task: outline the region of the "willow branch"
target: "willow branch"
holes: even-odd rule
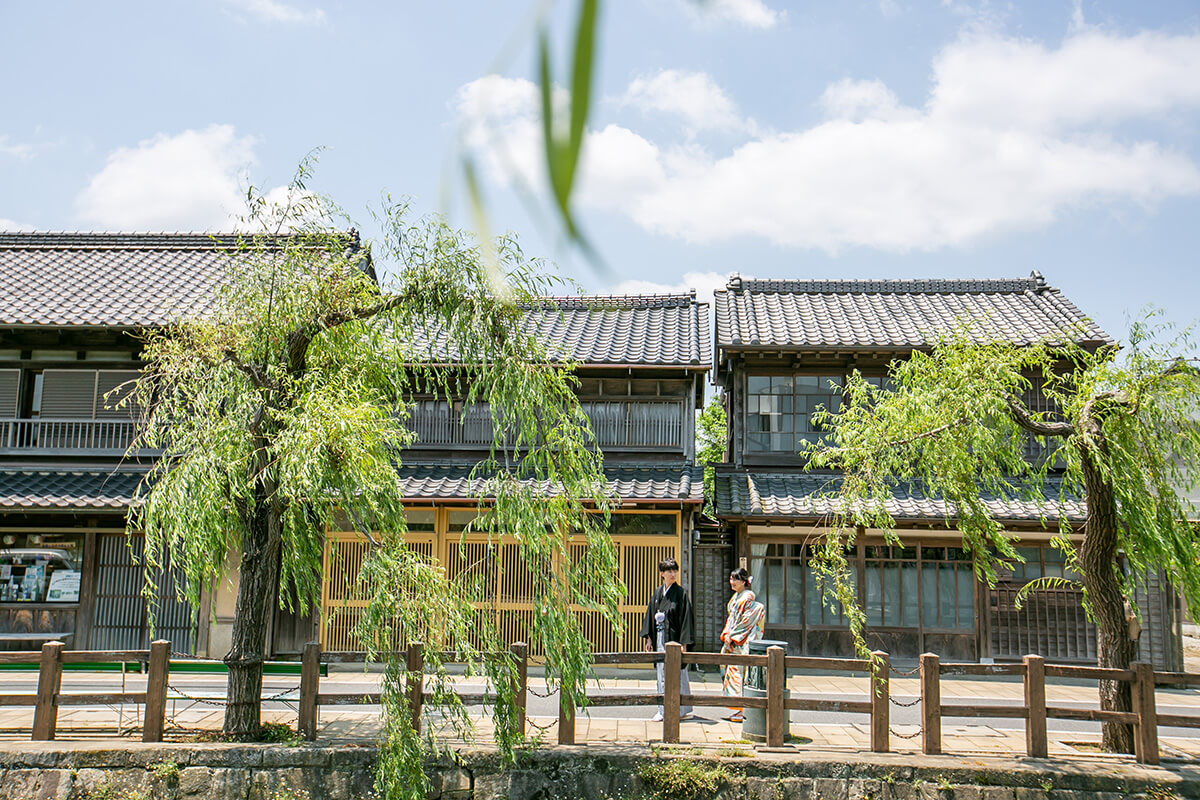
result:
[[[1012,394],[1007,394],[1006,401],[1010,414],[1020,427],[1034,434],[1047,437],[1060,438],[1066,437],[1075,433],[1074,425],[1064,422],[1056,422],[1048,423],[1035,419],[1019,398]]]

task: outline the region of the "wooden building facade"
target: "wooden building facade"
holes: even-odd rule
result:
[[[929,337],[967,320],[982,337],[1029,345],[1058,330],[1082,331],[1081,345],[1095,348],[1113,341],[1036,272],[1028,278],[1003,280],[759,281],[734,278],[716,296],[715,382],[724,389],[729,420],[726,463],[717,468],[714,507],[732,537],[736,556],[756,577],[754,589],[767,608],[767,636],[788,641],[795,653],[848,656],[853,642],[839,608],[828,603],[808,559],[813,545],[824,533],[832,510],[820,497],[839,476],[805,471],[798,452],[805,441],[817,441],[822,432],[810,417],[817,408],[838,409],[845,377],[853,369],[885,388],[889,363],[927,346]],[[1050,544],[1061,512],[1079,526],[1087,510],[1081,498],[1037,503],[991,501],[993,513],[1016,539],[1025,562],[1002,574],[994,589],[978,582],[958,533],[944,522],[954,514],[940,499],[925,496],[918,487],[899,487],[888,505],[904,547],[888,546],[880,531],[860,530],[847,553],[868,627],[870,644],[903,658],[933,651],[950,660],[1010,660],[1034,652],[1056,661],[1090,662],[1095,660],[1095,631],[1081,607],[1081,593],[1074,587],[1035,592],[1019,610],[1015,594],[1028,582],[1042,576],[1070,576],[1059,553]],[[1177,601],[1163,580],[1163,588],[1140,604],[1145,615],[1141,651],[1163,669],[1179,669],[1181,662]],[[1028,397],[1034,408],[1045,399]]]

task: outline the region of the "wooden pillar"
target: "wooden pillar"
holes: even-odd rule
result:
[[[889,752],[890,704],[890,658],[888,653],[881,651],[873,651],[871,690],[871,748],[873,752]]]
[[[559,696],[558,744],[572,745],[576,744],[575,717],[575,711],[573,702],[570,698],[565,686],[560,685]]]
[[[528,667],[528,646],[522,642],[511,644],[510,650],[515,662],[515,702],[517,717],[517,727],[520,735],[524,737],[526,726]]]
[[[48,741],[55,739],[57,720],[57,708],[58,696],[61,684],[62,657],[63,643],[55,641],[43,644],[40,664],[37,697],[31,738],[36,741]]]
[[[767,651],[766,683],[767,705],[765,720],[767,747],[782,747],[784,743],[784,721],[788,712],[784,705],[786,680],[785,653],[784,648],[777,646],[770,646]]]
[[[1038,655],[1025,655],[1024,660],[1024,694],[1027,717],[1025,726],[1027,751],[1029,757],[1046,758],[1048,752],[1044,658]]]
[[[925,653],[920,656],[920,666],[923,754],[934,755],[941,753],[941,714],[940,691],[940,668],[939,657],[935,654]]]
[[[146,698],[144,710],[143,742],[161,742],[165,725],[165,710],[169,670],[170,642],[162,640],[151,642],[148,670]]]
[[[1132,685],[1132,704],[1138,720],[1134,731],[1135,753],[1138,763],[1159,764],[1159,749],[1157,731],[1157,716],[1155,696],[1155,682],[1153,665],[1143,662],[1134,662],[1130,666],[1134,673],[1134,679]]]
[[[415,732],[420,732],[423,700],[423,671],[424,667],[423,652],[423,642],[411,642],[406,651],[407,692],[411,715],[412,727]]]
[[[298,725],[298,734],[305,739],[313,742],[317,737],[319,683],[320,677],[320,644],[316,641],[310,641],[305,644],[302,652]]]
[[[676,642],[669,642],[665,644],[663,714],[663,742],[668,743],[677,743],[679,739],[682,656],[682,645]]]

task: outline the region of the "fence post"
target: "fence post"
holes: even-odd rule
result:
[[[1025,655],[1024,660],[1024,696],[1027,715],[1025,727],[1027,751],[1029,757],[1046,758],[1048,753],[1045,678],[1045,669],[1044,658],[1039,655]]]
[[[526,722],[528,669],[528,646],[521,641],[510,645],[510,650],[515,660],[515,701],[517,717],[517,728],[521,736],[525,736]]]
[[[668,743],[677,743],[679,739],[682,656],[682,645],[676,642],[669,642],[665,645],[663,711],[663,742]]]
[[[575,711],[573,702],[570,698],[566,687],[560,683],[559,695],[558,744],[572,745],[576,744],[575,717]]]
[[[765,716],[766,740],[767,747],[782,747],[784,743],[783,731],[785,717],[787,713],[785,706],[786,665],[784,648],[777,646],[770,646],[767,651],[766,683],[767,707]]]
[[[143,742],[161,742],[165,725],[165,710],[169,669],[170,641],[156,640],[150,645],[145,707],[144,708]]]
[[[921,703],[922,709],[922,733],[923,753],[929,755],[941,754],[941,741],[940,665],[937,654],[925,653],[920,656]]]
[[[423,643],[418,641],[409,643],[406,651],[407,691],[412,720],[413,731],[419,733],[421,729],[421,720],[423,700],[423,670],[424,666],[423,651]]]
[[[304,644],[301,663],[300,696],[298,714],[298,732],[301,737],[309,741],[315,741],[317,734],[319,682],[320,676],[320,644],[316,641],[310,641]]]
[[[890,658],[888,653],[875,650],[872,654],[871,707],[871,748],[873,752],[889,752],[890,707]]]
[[[1133,709],[1137,716],[1138,721],[1134,728],[1135,753],[1138,763],[1159,764],[1159,751],[1157,731],[1157,716],[1155,696],[1155,678],[1152,664],[1142,662],[1133,662],[1130,666],[1134,673],[1134,679],[1132,683],[1132,693]]]
[[[55,641],[45,643],[42,649],[39,673],[38,688],[32,735],[32,741],[49,741],[55,738],[57,719],[57,698],[61,684],[62,654],[64,643]]]

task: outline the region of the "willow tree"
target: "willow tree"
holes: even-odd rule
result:
[[[863,651],[864,618],[847,571],[843,548],[858,526],[881,529],[889,543],[900,545],[900,536],[885,505],[898,486],[914,486],[946,504],[946,523],[961,532],[963,547],[972,554],[977,578],[994,586],[997,566],[1022,561],[988,500],[1033,500],[1045,509],[1043,524],[1057,516],[1056,546],[1065,554],[1067,566],[1080,577],[1085,610],[1096,624],[1099,666],[1126,669],[1136,653],[1126,614],[1148,572],[1163,570],[1193,608],[1200,607],[1200,550],[1185,492],[1194,485],[1200,457],[1200,376],[1181,355],[1196,352],[1187,333],[1173,337],[1161,326],[1138,324],[1123,352],[1110,347],[1093,352],[1074,345],[1021,347],[1003,344],[975,344],[963,329],[890,368],[892,390],[878,390],[857,374],[848,379],[841,411],[821,415],[830,432],[810,453],[809,468],[837,468],[845,475],[829,493],[838,512],[819,558],[831,593],[847,609],[851,627]],[[1101,708],[1122,711],[1131,709],[1128,683],[1101,681]],[[1133,738],[1127,725],[1105,723],[1102,743],[1109,750],[1131,752]],[[1041,389],[1054,411],[1033,410],[1022,399],[1030,388]],[[1073,528],[1068,511],[1083,497],[1087,512],[1080,528]],[[1031,437],[1040,444],[1041,456],[1030,458],[1026,445]]]
[[[408,411],[415,396],[488,404],[496,433],[491,453],[475,469],[484,495],[475,528],[517,540],[523,568],[535,575],[530,645],[545,651],[548,674],[578,699],[590,655],[572,606],[596,609],[619,628],[617,564],[602,513],[608,506],[600,458],[573,389],[572,370],[522,327],[523,311],[556,284],[540,262],[526,258],[511,237],[481,245],[437,219],[412,222],[401,204],[379,215],[383,234],[371,247],[331,228],[331,218],[298,181],[288,207],[253,202],[254,220],[288,232],[244,236],[228,248],[225,273],[209,313],[146,335],[145,367],[132,399],[148,411],[141,444],[170,452],[149,475],[129,520],[130,529],[145,533],[147,580],[166,559],[185,573],[191,601],[220,581],[227,558],[238,565],[224,732],[250,738],[259,730],[265,636],[277,593],[282,604],[306,614],[318,600],[325,533],[352,524],[371,544],[360,589],[372,601],[359,630],[364,646],[382,655],[404,638],[424,637],[437,649],[457,649],[473,660],[502,645],[482,608],[490,600],[477,581],[450,578],[404,546],[405,520],[396,471],[404,446],[412,442]],[[402,721],[390,720],[387,729],[393,759],[384,758],[382,794],[416,792],[422,786],[415,740]],[[511,709],[499,709],[498,735],[508,747],[516,737]],[[393,713],[404,704],[393,663],[385,693]],[[567,534],[586,536],[587,557],[572,560]],[[394,780],[407,769],[417,783]],[[375,280],[385,266],[392,277]]]

